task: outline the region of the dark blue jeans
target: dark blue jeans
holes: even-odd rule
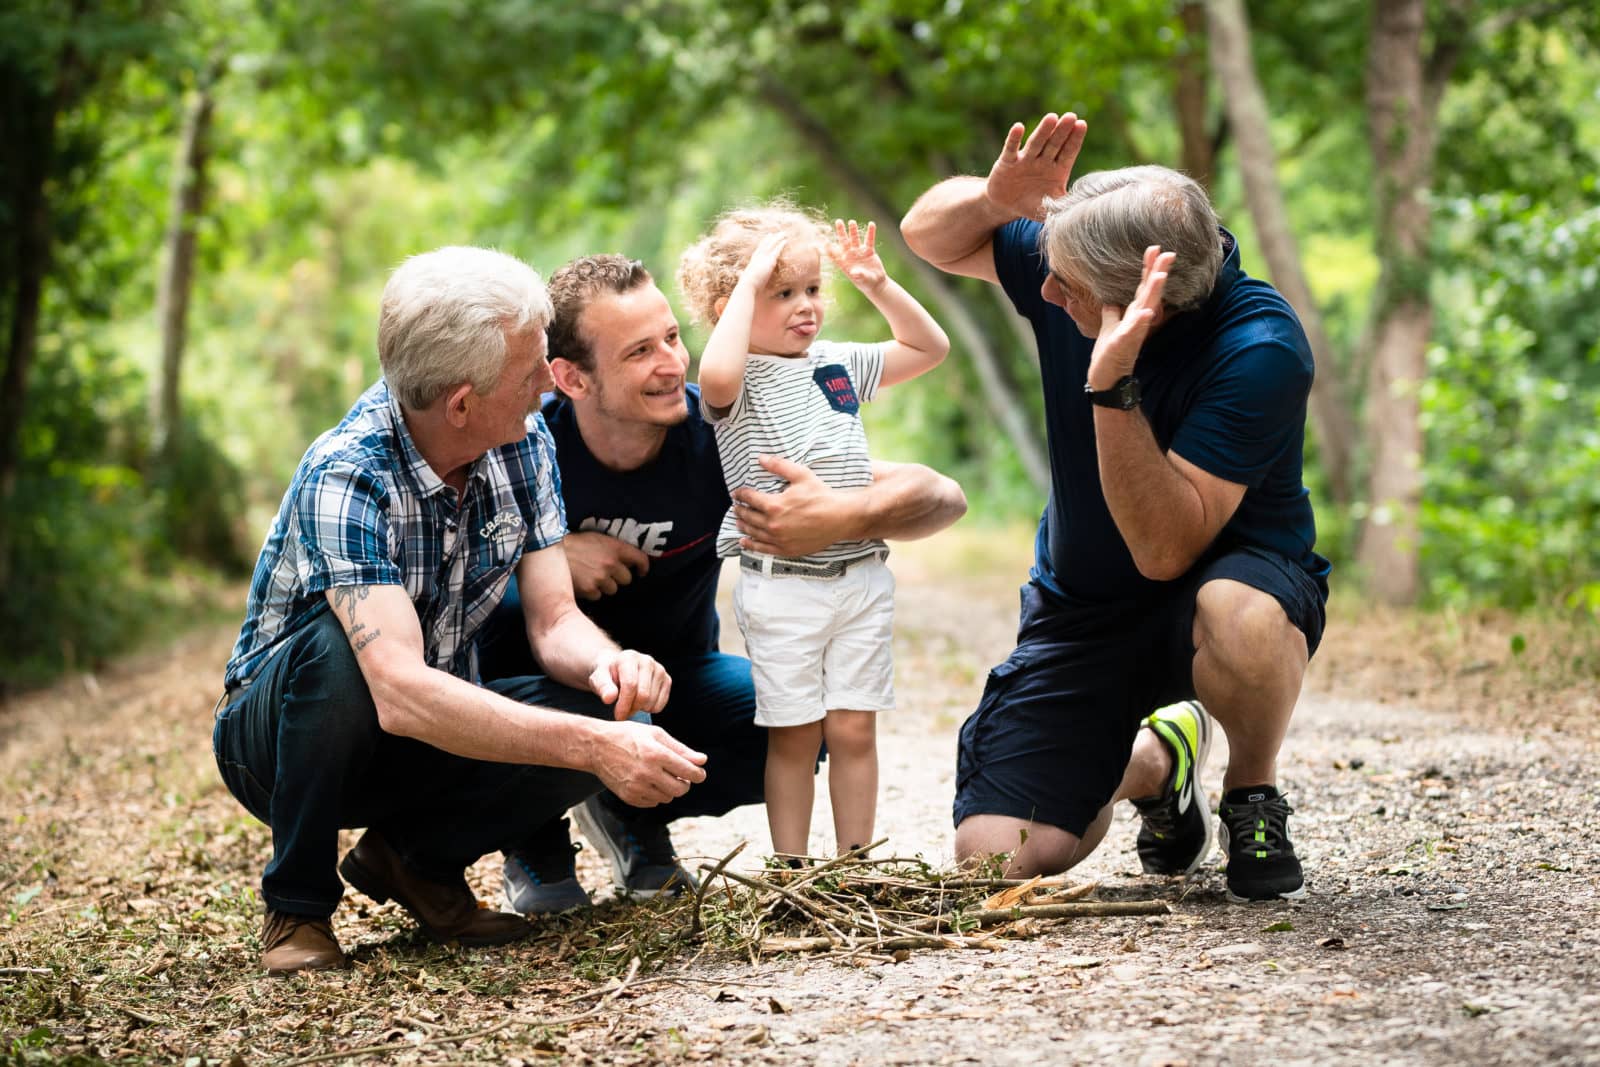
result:
[[[673,680],[668,705],[650,720],[685,744],[707,755],[706,779],[666,805],[636,811],[636,817],[657,818],[664,823],[678,818],[722,815],[737,807],[764,801],[764,773],[767,745],[766,730],[754,724],[755,697],[749,660],[715,651],[697,655],[658,658]],[[480,666],[486,683],[538,673],[540,668],[529,647],[514,581],[480,635]]]
[[[603,788],[595,776],[572,770],[481,761],[455,756],[422,742],[385,733],[348,641],[331,612],[325,612],[278,648],[251,685],[217,713],[212,744],[223,782],[244,807],[272,829],[274,855],[262,878],[262,896],[269,908],[295,915],[331,915],[344,890],[336,871],[338,829],[353,827],[377,828],[418,873],[441,882],[459,881],[465,868],[486,853],[512,848],[529,833]],[[535,676],[499,680],[488,687],[514,700],[609,720],[611,710],[592,696]]]

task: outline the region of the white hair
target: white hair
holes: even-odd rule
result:
[[[405,408],[425,409],[450,388],[466,383],[479,393],[491,392],[501,376],[507,353],[507,336],[518,336],[547,328],[553,312],[546,288],[535,271],[515,257],[489,249],[455,246],[409,257],[391,276],[382,295],[378,335],[379,359],[387,384]]]
[[[1097,303],[1124,307],[1131,302],[1141,280],[1144,250],[1152,244],[1177,254],[1163,290],[1163,304],[1178,312],[1202,305],[1213,289],[1224,257],[1217,217],[1203,188],[1190,177],[1165,167],[1150,165],[1089,173],[1075,181],[1066,195],[1048,202],[1042,245],[1052,270],[1066,273],[1087,288]]]

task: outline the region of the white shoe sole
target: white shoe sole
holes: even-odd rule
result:
[[[1226,892],[1227,899],[1231,902],[1238,904],[1269,904],[1278,901],[1299,901],[1307,896],[1307,887],[1303,881],[1301,886],[1292,891],[1281,893],[1271,898],[1248,898],[1237,895],[1230,888]]]

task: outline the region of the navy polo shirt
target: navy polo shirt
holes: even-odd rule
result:
[[[1169,318],[1146,341],[1134,369],[1142,385],[1142,410],[1159,444],[1211,474],[1247,487],[1240,504],[1204,559],[1243,545],[1270,550],[1305,569],[1325,589],[1329,563],[1313,551],[1316,524],[1302,474],[1305,417],[1314,368],[1309,344],[1291,306],[1271,286],[1242,272],[1233,235],[1220,231],[1227,252],[1215,287],[1204,306]],[[1032,325],[1039,347],[1051,472],[1050,495],[1040,522],[1032,578],[1053,596],[1069,604],[1101,604],[1143,595],[1161,585],[1140,575],[1110,513],[1100,485],[1092,406],[1083,393],[1094,341],[1081,335],[1067,312],[1045,300],[1040,291],[1048,272],[1040,240],[1042,224],[1021,218],[994,232],[994,256],[998,277],[1013,305]]]

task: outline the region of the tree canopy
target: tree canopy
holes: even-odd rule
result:
[[[1183,0],[965,2],[629,0],[577,5],[392,0],[306,5],[200,0],[51,4],[10,0],[0,10],[0,320],[6,341],[0,404],[0,579],[8,679],[25,680],[111,652],[153,612],[193,613],[203,574],[246,567],[299,452],[375,374],[375,303],[386,272],[405,255],[447,243],[492,243],[548,271],[579,252],[628,251],[666,280],[691,237],[722,207],[783,191],[839,216],[878,220],[892,270],[927,303],[955,339],[955,360],[903,390],[868,423],[880,455],[925,460],[961,478],[983,515],[1023,517],[1042,506],[1043,432],[1032,341],[993,288],[940,275],[897,247],[894,224],[920,191],[949,173],[986,173],[1009,123],[1070,108],[1091,122],[1080,171],[1152,161],[1201,169],[1252,273],[1268,275],[1240,157],[1244,147],[1205,33],[1204,4]],[[1317,424],[1308,449],[1323,550],[1350,576],[1365,534],[1405,506],[1415,522],[1391,547],[1415,565],[1422,600],[1592,611],[1600,605],[1599,301],[1600,157],[1600,13],[1585,3],[1416,1],[1417,34],[1397,52],[1375,52],[1381,5],[1338,0],[1250,3],[1249,59],[1261,90],[1271,171],[1329,347],[1318,374],[1339,385],[1355,434],[1347,478],[1330,479]],[[1404,197],[1421,206],[1419,247],[1396,259],[1392,163],[1372,92],[1410,50],[1432,133],[1431,168]],[[1412,375],[1372,396],[1387,318],[1404,292],[1427,314]],[[1380,474],[1414,463],[1414,500],[1387,499]],[[841,329],[874,328],[869,307],[840,290]],[[1380,430],[1414,417],[1418,444],[1385,451]]]

